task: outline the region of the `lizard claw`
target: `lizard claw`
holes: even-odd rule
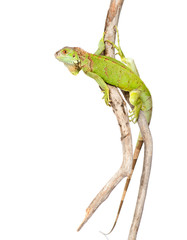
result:
[[[137,122],[138,118],[137,114],[134,108],[131,112],[129,109],[130,116],[129,114],[129,122],[133,122],[135,124]]]
[[[105,91],[103,91],[104,93],[104,95],[102,99],[104,99],[107,106],[111,106],[110,103],[111,101],[109,97],[109,92]]]

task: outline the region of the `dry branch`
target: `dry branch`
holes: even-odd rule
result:
[[[115,187],[125,176],[129,176],[131,172],[132,166],[132,160],[133,152],[131,132],[128,118],[128,114],[126,105],[117,88],[108,85],[110,92],[110,96],[111,104],[113,111],[116,116],[120,129],[121,135],[121,139],[123,151],[123,160],[122,164],[120,168],[96,196],[89,206],[86,211],[86,215],[83,221],[77,230],[78,232],[93,214],[96,210],[107,198],[112,191]],[[120,13],[123,2],[122,0],[117,1],[112,1],[109,8],[105,25],[105,40],[107,39],[115,43],[115,26],[117,26]],[[110,44],[106,44],[105,56],[106,55],[114,57],[114,50]]]
[[[143,112],[140,111],[138,122],[139,126],[144,142],[144,161],[142,173],[137,201],[136,204],[134,215],[129,234],[128,240],[135,240],[136,238],[141,219],[143,211],[149,181],[149,179],[151,168],[152,161],[153,145],[151,133],[150,131],[144,115]]]

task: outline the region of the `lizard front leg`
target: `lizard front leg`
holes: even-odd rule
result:
[[[109,90],[108,86],[107,85],[102,78],[98,75],[92,72],[85,72],[85,74],[94,79],[99,85],[104,93],[103,99],[105,100],[106,105],[110,106]]]

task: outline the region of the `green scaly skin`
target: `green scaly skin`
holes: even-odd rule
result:
[[[113,58],[99,55],[104,49],[104,48],[99,47],[99,52],[97,49],[96,54],[92,54],[87,52],[80,48],[76,47],[72,48],[66,47],[56,52],[55,56],[59,61],[63,62],[72,74],[77,75],[81,69],[85,74],[92,78],[96,80],[96,81],[104,92],[104,100],[108,106],[110,102],[109,93],[109,89],[107,85],[108,84],[112,85],[121,89],[121,90],[129,92],[130,95],[129,100],[134,107],[130,116],[128,116],[132,118],[131,121],[136,122],[138,118],[140,109],[143,111],[148,122],[150,121],[152,109],[152,102],[151,95],[148,89],[138,75],[133,72],[128,66],[117,60]]]
[[[99,85],[104,93],[104,99],[106,104],[110,106],[109,89],[107,84],[109,84],[119,88],[124,91],[129,92],[129,101],[134,108],[129,116],[130,120],[136,124],[141,109],[143,111],[149,125],[152,113],[152,100],[150,92],[146,86],[140,78],[136,67],[133,60],[125,57],[119,45],[119,33],[116,27],[118,39],[118,47],[113,43],[109,42],[117,49],[123,63],[113,58],[99,55],[104,51],[105,47],[104,41],[104,37],[100,40],[98,50],[93,54],[87,52],[80,48],[76,47],[65,47],[57,52],[55,53],[55,57],[60,61],[64,63],[65,65],[73,75],[77,75],[81,69],[85,74],[94,79]],[[143,140],[140,133],[138,139],[136,146],[133,158],[133,165],[131,173],[127,180],[116,219],[112,229],[110,232],[114,229],[124,200],[125,194],[128,188],[136,162],[138,158],[141,148],[143,144]]]

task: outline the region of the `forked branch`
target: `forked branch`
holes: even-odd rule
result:
[[[89,206],[86,211],[86,215],[78,230],[78,232],[93,214],[96,210],[107,198],[112,191],[121,180],[125,177],[130,175],[132,168],[132,158],[133,154],[132,147],[132,140],[131,133],[126,105],[121,96],[116,88],[109,85],[110,93],[111,104],[113,111],[116,116],[120,129],[121,135],[121,139],[123,150],[123,161],[121,167],[101,190],[94,199]],[[151,167],[152,157],[152,139],[150,131],[147,123],[143,113],[140,111],[138,122],[145,146],[144,151],[144,162],[140,185],[138,197],[135,210],[134,216],[129,235],[128,240],[135,240],[137,235],[138,230],[140,223],[144,205],[148,184]],[[124,0],[111,0],[110,6],[108,12],[105,25],[105,40],[108,40],[115,43],[115,28],[118,24],[119,17],[120,13]],[[114,57],[114,50],[110,44],[106,43],[105,55],[112,57]]]
[[[101,190],[94,199],[89,206],[86,211],[86,215],[83,221],[77,230],[79,231],[82,227],[88,220],[93,214],[96,210],[107,198],[112,191],[121,180],[125,177],[130,175],[132,167],[132,158],[133,154],[132,139],[130,127],[128,117],[128,113],[126,105],[117,88],[108,85],[110,92],[110,96],[111,104],[113,111],[116,116],[120,128],[121,136],[121,140],[123,151],[123,159],[121,167]],[[105,27],[105,39],[115,42],[115,26],[117,26],[120,13],[123,1],[111,1],[107,16]],[[114,57],[114,50],[111,45],[106,43],[106,47],[105,54],[109,56]]]

